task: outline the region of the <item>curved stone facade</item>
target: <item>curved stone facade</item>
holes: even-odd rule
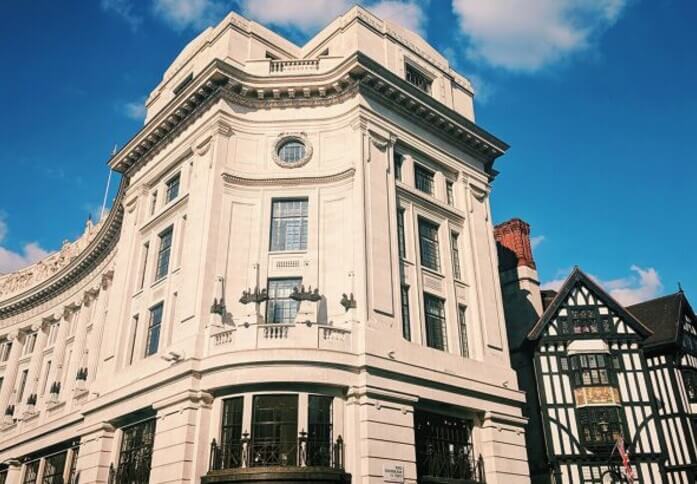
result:
[[[177,59],[148,100],[148,122],[109,162],[124,180],[110,216],[60,253],[18,274],[0,277],[0,324],[0,408],[6,410],[0,431],[2,474],[12,483],[55,475],[91,482],[230,482],[234,481],[403,482],[454,479],[463,482],[528,482],[521,407],[525,402],[509,362],[488,197],[494,161],[508,146],[475,124],[469,84],[420,38],[355,6],[301,48],[234,14],[196,39]],[[313,153],[289,168],[274,161],[279,135],[297,132]],[[405,62],[419,67],[430,87],[429,93],[405,79]]]

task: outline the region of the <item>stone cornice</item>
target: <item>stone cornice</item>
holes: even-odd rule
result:
[[[311,106],[324,106],[343,102],[359,93],[378,98],[421,126],[441,136],[485,163],[487,175],[494,176],[493,161],[508,148],[506,144],[468,119],[440,103],[363,54],[357,53],[348,58],[333,70],[323,74],[288,78],[278,78],[254,76],[220,60],[215,60],[194,79],[189,87],[167,105],[122,148],[110,161],[112,168],[130,176],[166,146],[214,103],[220,99],[252,109],[297,108]]]
[[[355,169],[351,168],[341,172],[330,175],[313,177],[307,176],[285,177],[263,178],[251,178],[225,173],[221,174],[225,183],[233,185],[256,186],[312,185],[315,184],[323,184],[336,182],[352,178],[355,173]]]
[[[100,230],[85,249],[66,266],[52,276],[38,284],[29,288],[25,291],[14,295],[8,299],[0,302],[0,321],[34,308],[52,299],[68,290],[82,280],[103,262],[115,247],[120,235],[123,212],[122,200],[126,190],[127,180],[123,178],[117,196],[109,213]]]

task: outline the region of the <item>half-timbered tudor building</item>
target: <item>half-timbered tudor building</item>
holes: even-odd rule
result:
[[[684,293],[681,289],[676,293],[628,307],[628,310],[645,323],[654,333],[644,341],[644,349],[653,387],[657,400],[661,426],[666,437],[666,468],[669,483],[697,483],[697,318]]]
[[[532,481],[536,483],[594,483],[627,482],[628,472],[634,475],[634,483],[694,483],[694,446],[690,398],[694,398],[694,315],[682,294],[626,309],[580,269],[575,268],[558,291],[541,291],[529,239],[529,226],[521,220],[513,220],[495,227],[512,362],[517,371],[521,388],[526,391],[528,426],[527,441]],[[621,461],[618,442],[627,450],[631,471],[627,471]]]

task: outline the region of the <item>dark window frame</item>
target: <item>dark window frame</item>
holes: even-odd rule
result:
[[[697,403],[697,369],[691,368],[683,368],[682,371],[683,380],[685,387],[688,400],[690,403],[695,404]]]
[[[569,363],[572,380],[574,387],[599,386],[615,386],[615,381],[613,359],[611,355],[603,353],[585,353],[569,356]]]
[[[406,252],[405,218],[406,210],[400,207],[397,212],[397,224],[398,246],[398,254],[401,259],[407,259]]]
[[[460,261],[459,238],[460,234],[454,231],[450,231],[451,256],[452,260],[453,278],[458,280],[462,280],[462,270]]]
[[[44,460],[44,467],[41,478],[43,484],[63,484],[63,478],[67,461],[67,451],[64,451],[48,456]]]
[[[460,340],[460,344],[461,356],[465,358],[470,358],[470,349],[466,315],[467,306],[463,304],[458,304],[458,323]]]
[[[121,431],[121,439],[119,450],[118,463],[116,473],[116,482],[127,482],[130,484],[147,484],[149,480],[156,427],[156,419],[151,418],[122,428]]]
[[[294,466],[298,464],[298,448],[297,450],[299,394],[264,394],[253,396],[252,407],[252,433],[249,466],[283,465],[288,466]],[[261,402],[277,400],[277,406],[273,406],[266,402],[264,407]]]
[[[435,194],[435,171],[432,170],[418,163],[414,163],[414,181],[416,189],[422,192],[432,196]]]
[[[393,156],[393,160],[395,179],[398,181],[402,181],[402,177],[403,173],[402,171],[404,160],[404,155],[400,153],[395,151]]]
[[[271,202],[271,216],[269,242],[269,252],[283,252],[306,251],[308,244],[309,220],[309,200],[306,196],[296,198],[274,198]],[[276,207],[280,207],[285,203],[293,203],[296,202],[300,203],[300,215],[276,214]],[[290,229],[299,231],[297,238],[288,236]],[[292,245],[289,241],[293,241]]]
[[[181,178],[181,174],[180,172],[169,178],[165,184],[165,204],[169,203],[178,197],[180,189]]]
[[[411,325],[410,310],[409,289],[409,285],[403,283],[400,288],[401,304],[402,326],[402,332],[403,336],[407,341],[411,341]]]
[[[162,324],[164,316],[164,302],[160,302],[149,308],[150,315],[148,324],[148,328],[146,336],[145,357],[148,357],[155,354],[159,351],[160,339],[161,341]]]
[[[440,226],[437,224],[423,217],[419,217],[418,221],[419,235],[420,261],[422,266],[440,273],[441,267],[439,238],[438,238]]]
[[[625,439],[625,425],[621,413],[621,408],[617,406],[587,406],[576,409],[576,418],[579,430],[579,434],[581,441],[585,447],[598,447],[611,448],[615,445],[617,436]]]
[[[173,226],[169,226],[158,235],[160,241],[156,266],[155,279],[157,281],[167,276],[169,272],[173,242]]]
[[[293,324],[301,302],[293,300],[289,297],[291,293],[281,297],[275,297],[274,289],[271,283],[288,282],[296,282],[292,287],[299,287],[302,283],[302,278],[298,277],[284,277],[280,278],[269,278],[267,281],[267,292],[268,298],[266,302],[266,318],[265,320],[267,324]],[[279,317],[277,317],[279,309],[283,314]]]
[[[332,461],[333,425],[333,397],[324,395],[316,395],[308,394],[307,411],[308,424],[306,459],[306,464],[312,466],[322,466],[329,467]]]
[[[448,348],[447,339],[447,322],[445,306],[445,299],[428,293],[424,293],[424,311],[426,330],[426,343],[428,347],[447,352]]]
[[[424,71],[408,62],[405,62],[405,80],[418,89],[428,94],[431,94],[433,78],[427,74],[423,72]]]

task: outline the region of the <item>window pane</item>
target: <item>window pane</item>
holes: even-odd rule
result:
[[[398,236],[398,249],[400,258],[406,259],[406,249],[404,220],[405,216],[405,212],[403,209],[399,209],[398,212],[397,222]]]
[[[39,463],[40,465],[40,460],[37,459],[27,464],[26,465],[24,478],[23,483],[26,484],[34,484],[37,482]]]
[[[63,475],[65,467],[67,452],[62,452],[46,458],[45,461],[42,482],[45,484],[63,484]]]
[[[172,228],[169,228],[160,235],[160,247],[158,255],[156,274],[156,279],[160,279],[168,274],[172,242]]]
[[[406,340],[410,341],[411,339],[410,335],[411,331],[410,315],[409,294],[409,288],[405,285],[401,285],[401,300],[402,320],[403,336]]]
[[[273,201],[272,206],[271,234],[270,251],[305,250],[307,246],[308,212],[308,203],[306,199],[301,200],[279,200]]]
[[[116,472],[116,482],[132,484],[145,484],[149,483],[151,459],[154,439],[155,425],[155,419],[152,419],[124,428],[122,432],[122,439],[118,466]]]
[[[332,397],[310,395],[308,402],[308,426],[307,459],[307,465],[318,466],[329,466],[331,461],[331,451],[333,438],[332,431],[333,433]]]
[[[453,277],[456,279],[461,279],[460,255],[459,254],[459,237],[457,233],[451,231],[451,252],[453,268]]]
[[[302,279],[296,278],[290,279],[270,279],[268,282],[268,296],[266,318],[266,323],[274,323],[291,324],[294,322],[299,306],[299,302],[289,298],[292,293],[293,289],[300,286]]]
[[[400,154],[395,152],[394,157],[394,163],[395,179],[401,181],[402,179],[402,171],[403,159],[404,161],[403,155]]]
[[[242,444],[241,440],[242,434],[243,402],[243,397],[236,397],[224,401],[221,434],[221,458],[220,467],[224,469],[237,468],[242,465]]]
[[[449,181],[446,181],[446,189],[447,203],[453,207],[454,203],[453,182]]]
[[[424,294],[424,300],[426,320],[427,345],[432,348],[443,350],[447,349],[446,341],[444,303],[442,299],[436,297],[428,294]]]
[[[458,320],[460,332],[460,336],[461,352],[462,356],[466,358],[469,357],[468,333],[467,329],[466,318],[466,307],[462,305],[458,305]]]
[[[434,173],[424,168],[419,165],[415,165],[415,184],[417,189],[428,194],[434,194]]]
[[[146,342],[146,348],[145,357],[154,354],[158,351],[163,311],[163,304],[159,304],[150,310],[150,319]]]
[[[263,395],[254,397],[253,408],[252,441],[250,459],[250,466],[293,465],[297,464],[297,443],[298,429],[297,425],[298,403],[298,395]]]
[[[166,202],[170,202],[177,197],[179,193],[180,181],[180,175],[178,174],[168,181],[166,185]]]
[[[438,241],[438,226],[422,219],[419,219],[419,236],[420,242],[421,264],[426,267],[438,271],[440,270],[440,265]]]

